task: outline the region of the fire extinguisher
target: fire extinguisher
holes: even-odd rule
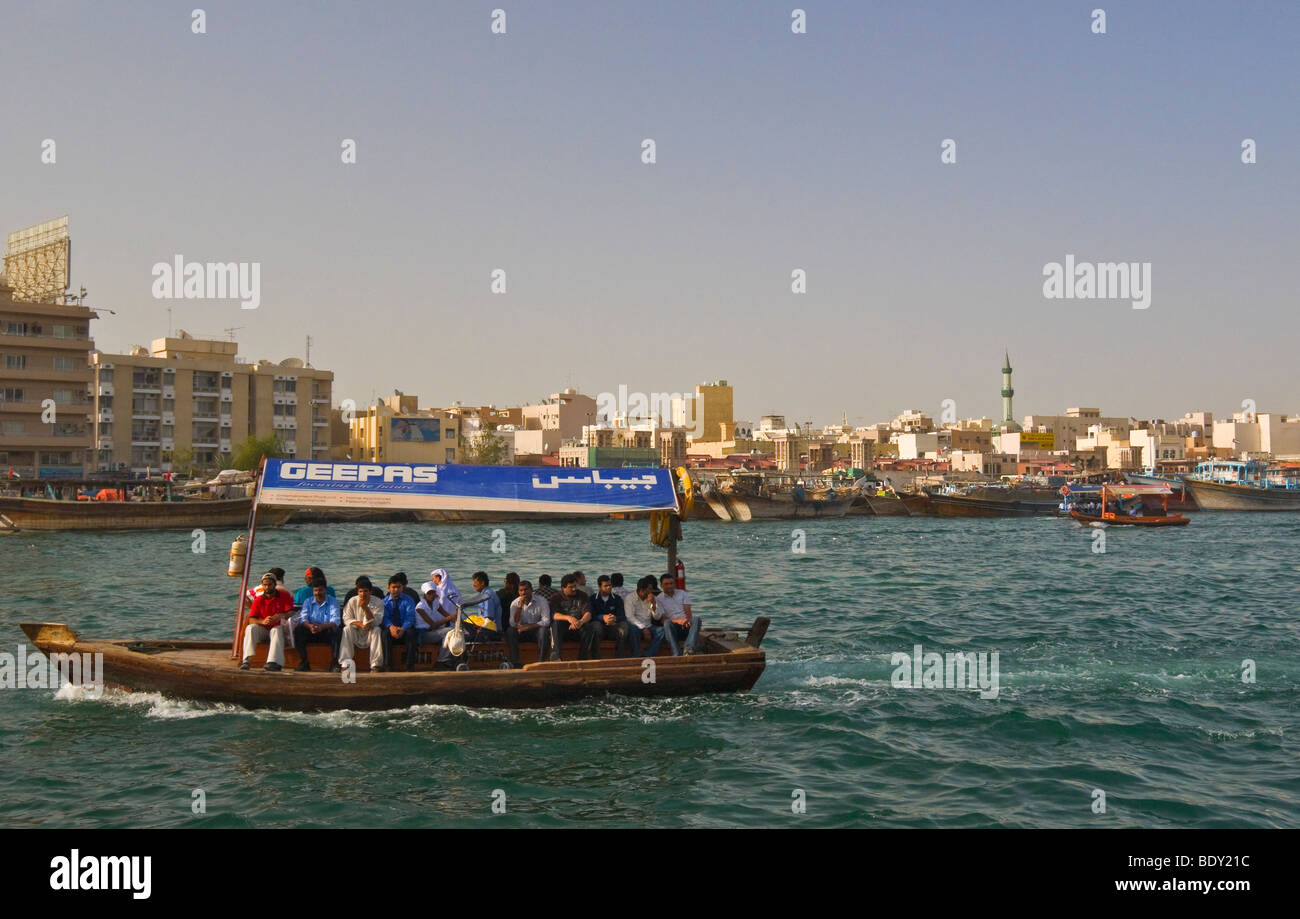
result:
[[[680,590],[685,590],[686,586],[685,577],[685,570],[683,562],[679,559],[678,559],[675,570],[676,582],[676,588]]]
[[[247,545],[245,541],[245,536],[241,534],[231,545],[229,564],[227,574],[232,577],[242,577],[247,551]]]

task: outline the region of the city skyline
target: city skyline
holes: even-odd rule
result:
[[[1249,398],[1263,411],[1293,411],[1292,207],[1300,198],[1295,159],[1297,86],[1286,64],[1300,11],[1282,3],[1227,10],[1213,4],[1110,6],[1106,34],[1091,31],[1088,9],[1009,3],[997,7],[807,8],[807,34],[792,34],[789,5],[510,7],[507,34],[492,34],[489,9],[389,4],[385,18],[341,7],[210,6],[203,35],[191,32],[190,11],[149,3],[107,17],[87,3],[15,9],[10,27],[28,38],[0,62],[14,94],[0,153],[6,178],[5,231],[70,214],[73,286],[89,287],[87,305],[116,311],[91,325],[100,351],[122,352],[174,328],[211,338],[234,326],[246,360],[300,357],[311,334],[313,364],[336,372],[336,400],[411,391],[425,403],[522,404],[559,389],[677,391],[720,377],[737,387],[736,416],[867,424],[955,400],[957,417],[999,417],[998,371],[1004,349],[1015,364],[1017,416],[1086,405],[1138,418],[1173,418],[1202,409],[1227,418]],[[152,266],[179,257],[261,265],[261,305],[152,298]],[[1043,267],[1066,260],[1150,263],[1151,305],[1046,299]],[[1243,139],[1259,143],[1258,163],[1241,163]],[[491,294],[492,271],[507,271],[508,293]],[[340,142],[356,140],[357,163],[340,162]],[[941,142],[956,139],[957,163],[941,163]],[[793,270],[807,271],[807,294],[791,293]],[[643,138],[656,140],[656,163],[641,162]],[[41,162],[44,140],[57,141],[56,162]]]

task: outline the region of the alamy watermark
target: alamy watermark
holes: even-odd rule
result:
[[[16,654],[0,650],[0,689],[61,689],[65,684],[84,689],[88,698],[99,699],[103,692],[103,653],[55,653],[45,656],[34,650],[29,653],[25,644],[19,644]]]
[[[260,305],[260,262],[186,262],[183,256],[177,254],[172,263],[162,262],[155,263],[152,269],[154,280],[151,291],[154,299],[238,299],[242,309],[257,309]]]
[[[978,690],[982,699],[997,699],[999,692],[999,652],[924,652],[922,645],[916,644],[911,655],[905,652],[892,653],[890,664],[896,668],[891,677],[891,685],[895,688],[912,688]]]
[[[683,428],[692,438],[699,439],[705,434],[702,406],[696,394],[671,393],[663,392],[654,393],[630,392],[626,384],[620,384],[617,392],[601,392],[596,397],[597,415],[609,420],[622,419],[624,424],[630,425],[655,419],[672,426]]]
[[[1133,309],[1147,309],[1151,302],[1151,262],[1108,262],[1102,263],[1076,262],[1073,254],[1067,254],[1064,263],[1050,262],[1043,266],[1043,295],[1048,299],[1126,299],[1131,301]]]

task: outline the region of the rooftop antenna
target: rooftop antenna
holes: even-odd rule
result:
[[[233,342],[235,341],[235,337],[234,332],[241,330],[245,327],[230,327],[224,329],[225,333],[227,334],[230,341]],[[169,312],[170,314],[170,307]]]
[[[305,366],[310,367],[310,352],[312,341],[312,337],[308,334],[306,337],[306,345]]]
[[[168,332],[168,337],[172,337],[173,333],[173,321],[172,317],[173,309],[170,305],[166,307],[169,319]]]

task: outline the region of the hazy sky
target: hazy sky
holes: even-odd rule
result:
[[[336,371],[336,399],[405,390],[429,404],[532,401],[569,383],[585,391],[688,391],[705,379],[733,383],[738,418],[782,411],[792,420],[871,422],[954,398],[959,416],[998,415],[1003,348],[1013,357],[1017,415],[1095,404],[1107,414],[1176,417],[1191,409],[1300,412],[1295,383],[1300,185],[1300,3],[1287,2],[807,2],[807,35],[791,33],[791,2],[179,3],[14,2],[6,5],[0,69],[6,100],[0,124],[0,230],[70,214],[74,284],[89,288],[88,304],[118,311],[93,325],[97,346],[112,353],[165,334],[169,304],[177,327],[211,338],[234,326],[245,359],[300,357],[311,333],[313,365]],[[262,306],[242,311],[236,301],[154,300],[151,266],[180,254],[190,261],[260,261]],[[1045,300],[1042,267],[1069,254],[1081,261],[1151,262],[1151,307],[1135,311],[1127,300]],[[192,34],[190,9],[204,3],[207,34]],[[506,9],[507,34],[491,34],[491,10]],[[807,294],[790,292],[792,269],[807,270]],[[506,270],[508,294],[489,292],[494,268]],[[357,164],[341,163],[342,139],[357,140]],[[957,141],[957,164],[939,162],[944,138]],[[1242,139],[1256,140],[1258,163],[1241,163]],[[1092,33],[1092,8],[1105,8],[1107,34]],[[641,163],[642,139],[656,140],[657,163]],[[41,164],[43,139],[56,140],[57,163]]]

